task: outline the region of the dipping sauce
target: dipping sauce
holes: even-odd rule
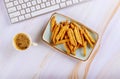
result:
[[[23,33],[20,33],[15,36],[13,41],[16,48],[16,49],[21,50],[27,50],[25,49],[29,48],[30,44],[30,39],[27,35]]]

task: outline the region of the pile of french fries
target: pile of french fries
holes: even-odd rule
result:
[[[77,23],[73,21],[72,22],[66,21],[68,20],[58,23],[57,24],[56,19],[54,15],[51,19],[50,23],[51,25],[51,29],[50,29],[52,33],[51,38],[51,44],[54,45],[63,44],[66,50],[66,52],[68,55],[73,54],[71,55],[76,55],[76,50],[79,48],[83,48],[83,56],[86,56],[86,51],[87,45],[91,45],[89,46],[93,48],[95,43],[95,40],[94,39],[89,32],[83,25],[77,24]]]

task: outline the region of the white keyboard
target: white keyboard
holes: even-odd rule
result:
[[[29,19],[37,16],[43,14],[59,9],[63,8],[79,3],[84,2],[89,0],[5,0],[6,7],[12,24],[13,23],[14,23]]]

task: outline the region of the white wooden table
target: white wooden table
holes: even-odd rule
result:
[[[90,79],[97,79],[95,78],[102,79],[119,79],[120,77],[119,72],[120,74],[120,52],[119,54],[120,48],[120,26],[119,28],[120,22],[120,10],[119,6],[120,4],[120,0],[93,0],[87,3],[81,4],[71,7],[63,9],[56,11],[56,12],[64,14],[87,25],[88,26],[92,29],[99,33],[100,38],[95,50],[94,51],[89,59],[85,62],[83,62],[67,56],[50,47],[41,40],[41,35],[44,28],[48,20],[53,12],[19,23],[15,24],[11,24],[8,17],[3,1],[4,0],[0,0],[0,79],[69,79],[67,78],[76,79],[78,78],[81,79],[85,78]],[[40,44],[36,47],[31,47],[28,50],[21,52],[16,51],[12,45],[12,39],[14,35],[19,32],[25,32],[31,35],[33,41],[34,41]]]

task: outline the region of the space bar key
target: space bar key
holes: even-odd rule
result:
[[[48,12],[59,9],[60,7],[58,4],[57,5],[51,6],[37,11],[31,13],[32,17],[40,15],[45,13]]]

